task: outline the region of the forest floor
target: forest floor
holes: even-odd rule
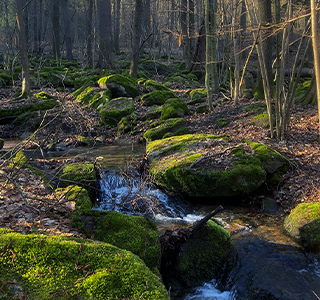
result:
[[[273,196],[287,213],[299,203],[320,201],[320,145],[317,140],[319,129],[317,106],[295,104],[291,111],[291,119],[285,142],[270,138],[270,130],[253,124],[249,122],[256,113],[244,108],[250,105],[255,105],[261,101],[243,98],[239,101],[239,105],[235,106],[231,100],[225,99],[219,103],[212,112],[204,113],[195,113],[196,106],[189,106],[190,112],[185,118],[192,133],[225,134],[240,139],[245,138],[268,145],[281,151],[291,160],[295,162],[296,166],[290,169],[283,177],[284,183],[273,192]],[[70,216],[71,208],[58,204],[62,199],[58,199],[49,188],[44,185],[39,176],[35,175],[27,169],[18,170],[14,169],[4,160],[0,161],[1,168],[0,177],[0,227],[6,227],[22,233],[41,232],[82,236],[81,232],[71,226]],[[57,93],[54,89],[47,89],[48,94],[57,96],[61,104],[59,108],[52,109],[47,116],[50,121],[60,112],[59,126],[53,128],[49,126],[36,134],[41,141],[49,135],[48,141],[55,140],[62,144],[69,145],[76,145],[77,135],[81,135],[93,137],[103,135],[105,144],[128,144],[141,142],[143,133],[149,128],[148,123],[142,122],[138,124],[138,133],[134,135],[129,134],[119,135],[116,129],[107,130],[99,124],[98,112],[83,108],[73,98],[70,94]],[[11,101],[14,91],[2,89],[0,94],[1,108],[14,108],[20,105],[38,101],[40,99],[33,98],[18,102]],[[25,138],[32,133],[25,125],[19,131],[14,130],[11,124],[0,125],[1,138]],[[66,163],[66,160],[58,161],[52,159],[45,162],[50,169],[59,168],[59,164]],[[136,110],[141,116],[147,111],[136,98],[135,105]],[[227,123],[223,128],[217,121],[222,118],[226,119]],[[184,93],[183,86],[173,91],[180,95]],[[26,143],[25,148],[34,148],[34,143]],[[264,195],[254,195],[252,200],[264,197]],[[35,158],[33,163],[40,165]],[[9,176],[15,180],[10,181]]]

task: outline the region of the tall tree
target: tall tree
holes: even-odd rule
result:
[[[111,57],[112,45],[111,34],[112,30],[111,23],[111,4],[110,0],[96,0],[96,8],[98,13],[99,23],[99,42],[98,46],[99,52],[99,57],[97,62],[96,67],[100,68],[104,68],[109,65],[111,65]]]
[[[115,7],[114,12],[115,16],[114,31],[114,48],[117,54],[118,53],[120,52],[120,14],[121,4],[121,0],[115,0]]]
[[[52,16],[51,14],[52,19],[52,23],[53,43],[53,56],[55,60],[58,60],[60,57],[60,11],[59,7],[60,3],[60,0],[55,0],[53,1],[52,2]]]
[[[205,0],[205,18],[206,40],[206,69],[205,86],[206,84],[208,102],[209,110],[212,111],[213,109],[212,98],[213,94],[217,94],[219,91],[219,81],[218,77],[216,61],[217,55],[217,39],[215,35],[216,33],[216,28],[217,20],[216,16],[217,10],[217,0]]]
[[[20,56],[22,68],[22,94],[23,96],[30,92],[30,81],[29,68],[28,55],[27,46],[26,35],[25,26],[23,18],[22,5],[22,0],[16,0],[16,18],[19,34],[19,44]]]
[[[130,69],[130,75],[135,78],[137,77],[140,47],[141,33],[142,18],[143,6],[143,0],[136,0],[135,10],[134,23],[133,39],[132,56],[131,64]]]
[[[72,47],[72,42],[70,28],[69,12],[68,14],[69,8],[69,0],[60,0],[62,1],[61,4],[62,8],[63,18],[65,33],[65,40],[67,55],[67,60],[69,61],[73,60]]]
[[[312,40],[314,59],[314,63],[315,77],[317,89],[317,99],[318,107],[319,125],[319,129],[318,142],[320,142],[320,62],[319,58],[318,41],[317,22],[316,5],[315,0],[310,0],[311,12],[311,20],[312,36],[313,42]]]
[[[92,51],[93,37],[92,33],[93,23],[92,25],[93,17],[93,0],[89,0],[88,2],[89,7],[88,8],[88,13],[86,31],[87,29],[87,54],[86,52],[87,58],[87,62],[89,66],[93,66],[93,55]]]

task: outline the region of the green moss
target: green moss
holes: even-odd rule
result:
[[[202,104],[198,106],[197,105],[196,112],[199,113],[205,113],[209,111],[208,106],[208,104]]]
[[[148,130],[144,133],[144,137],[147,141],[151,141],[155,140],[160,139],[167,133],[169,132],[173,133],[175,132],[184,125],[186,124],[186,121],[182,119],[169,119],[164,122],[159,124],[159,125],[154,128]]]
[[[50,99],[48,100],[40,101],[40,102],[20,107],[15,109],[1,109],[0,107],[0,118],[8,116],[17,116],[24,113],[29,111],[48,110],[58,105],[58,102],[54,99]]]
[[[30,167],[30,163],[29,161],[22,150],[20,150],[12,160],[14,164],[13,165],[23,168],[28,168]]]
[[[227,119],[225,118],[221,118],[217,120],[217,124],[221,126],[221,127],[225,127],[227,124]]]
[[[11,85],[12,85],[12,77],[8,74],[1,72],[0,75],[0,87]]]
[[[188,240],[184,246],[178,257],[177,262],[174,267],[174,271],[180,282],[181,282],[186,286],[193,286],[201,284],[205,281],[211,280],[216,277],[223,262],[230,250],[232,246],[232,241],[228,232],[224,228],[209,220],[201,229],[193,234]]]
[[[78,143],[79,141],[82,145],[89,146],[93,146],[95,144],[95,140],[92,138],[90,138],[82,136],[77,136]]]
[[[0,236],[0,248],[5,249],[0,257],[0,282],[16,280],[14,284],[8,283],[3,287],[9,299],[20,298],[28,291],[28,298],[37,300],[50,299],[55,294],[61,299],[138,299],[142,297],[146,299],[169,299],[167,292],[157,276],[148,269],[140,258],[130,252],[105,243],[95,243],[90,240],[83,240],[75,238],[68,238],[61,236],[23,235],[16,233],[7,233],[3,232]],[[19,294],[14,296],[14,291]]]
[[[122,97],[123,98],[118,98],[113,100],[109,102],[99,110],[99,113],[100,119],[104,124],[107,128],[111,128],[115,127],[122,118],[127,116],[133,113],[134,111],[134,104],[132,99],[130,99]]]
[[[143,85],[144,90],[148,92],[151,92],[157,90],[166,91],[170,91],[170,89],[159,83],[154,80],[146,80]]]
[[[286,231],[293,237],[300,240],[303,243],[312,249],[318,251],[320,250],[320,202],[315,202],[313,203],[303,203],[299,204],[296,208],[291,211],[289,216],[286,217],[284,224]]]
[[[120,134],[126,133],[131,131],[131,124],[126,118],[122,118],[118,124],[118,128],[117,129]]]
[[[264,103],[260,102],[259,103],[252,105],[248,105],[243,107],[244,110],[254,111],[260,114],[261,114],[267,110],[266,104],[263,102]]]
[[[257,189],[265,182],[267,178],[266,173],[285,172],[285,167],[288,163],[286,158],[282,154],[278,154],[270,148],[258,143],[246,142],[256,151],[253,155],[246,154],[245,150],[239,147],[233,150],[228,160],[230,164],[222,169],[216,165],[214,161],[210,161],[204,166],[196,165],[191,168],[192,160],[195,154],[202,153],[211,139],[219,140],[222,145],[224,139],[231,139],[226,136],[198,135],[184,135],[155,141],[148,144],[147,149],[147,153],[150,166],[150,170],[156,183],[166,189],[181,193],[187,196],[194,197],[210,197],[232,196],[248,194]]]
[[[107,88],[111,91],[112,97],[112,98],[123,97],[135,97],[139,95],[139,93],[138,89],[133,82],[126,77],[118,74],[114,74],[106,77],[100,78],[98,81],[99,86],[103,89],[107,89]]]
[[[165,103],[167,99],[175,98],[179,98],[178,96],[171,91],[161,91],[155,90],[155,91],[148,93],[142,96],[141,97],[140,99],[143,105],[147,106],[158,105],[162,105]]]
[[[162,109],[161,115],[161,119],[165,120],[167,119],[179,117],[183,117],[185,115],[189,113],[188,107],[186,103],[183,100],[176,98],[172,99],[167,99]]]
[[[311,83],[311,79],[312,78],[308,79],[303,82],[298,84],[296,90],[295,97],[299,98],[300,97],[306,94],[309,89]]]
[[[97,229],[94,233],[95,239],[114,245],[122,249],[128,250],[137,255],[143,260],[150,269],[159,268],[161,256],[160,244],[156,225],[149,219],[145,217],[125,215],[114,211],[108,211],[110,212],[98,213],[96,217],[97,225]]]
[[[69,187],[56,189],[55,192],[59,195],[64,194],[66,199],[70,201],[75,202],[75,208],[78,212],[83,213],[85,213],[91,210],[92,204],[87,190],[79,186],[75,185],[70,185]]]
[[[195,100],[201,98],[199,99],[206,97],[207,97],[207,92],[206,88],[199,88],[195,89],[190,92],[190,96],[192,100]]]
[[[65,166],[62,170],[60,174],[60,186],[65,187],[69,186],[71,184],[75,184],[85,188],[95,187],[96,185],[96,174],[94,166],[94,164],[90,162],[78,162],[69,164]]]
[[[151,120],[160,118],[161,116],[162,107],[153,106],[151,107],[150,108],[147,113],[142,116],[142,119],[145,120]]]
[[[47,93],[48,92],[43,91],[36,94],[36,96],[37,98],[42,99],[53,99],[56,98],[52,96]]]

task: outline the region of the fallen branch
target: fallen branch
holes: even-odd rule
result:
[[[201,158],[194,162],[190,165],[190,168],[194,167],[194,166],[202,161],[202,160],[217,156],[225,154],[227,151],[241,146],[246,144],[242,143],[240,144],[238,144],[238,145],[226,148],[223,152],[219,152],[211,155],[201,157]]]
[[[219,212],[224,209],[223,206],[219,205],[221,206],[219,206],[213,211],[206,216],[191,227],[193,233],[197,230],[209,220],[215,215]]]

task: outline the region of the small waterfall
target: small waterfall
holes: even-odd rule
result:
[[[138,178],[127,177],[114,170],[101,170],[100,188],[101,192],[98,200],[99,210],[113,210],[128,214],[146,215],[152,219],[158,224],[168,223],[173,224],[191,224],[200,219],[203,215],[195,214],[191,204],[187,204],[176,197],[169,196],[153,185],[147,184]]]

